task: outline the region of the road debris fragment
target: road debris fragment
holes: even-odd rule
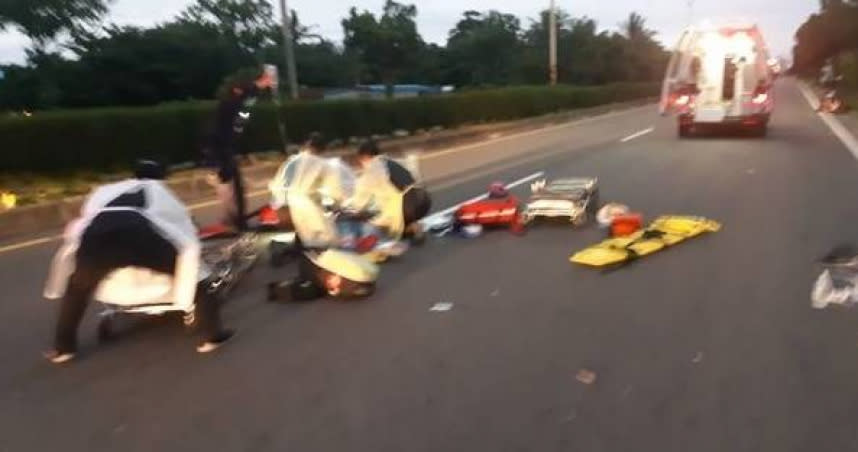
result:
[[[437,302],[439,303],[435,303],[430,309],[430,312],[445,312],[450,311],[453,307],[453,303],[449,302]]]
[[[596,373],[587,369],[582,369],[577,373],[576,378],[579,382],[589,385],[593,384],[595,382],[597,377]]]
[[[693,363],[697,364],[702,362],[703,360],[703,352],[698,351],[692,360]]]

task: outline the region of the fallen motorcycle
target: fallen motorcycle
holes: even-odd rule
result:
[[[842,76],[835,78],[835,83],[827,87],[820,102],[819,111],[834,114],[845,113],[848,109],[841,96],[836,83],[842,81]]]
[[[186,327],[193,327],[196,322],[194,307],[181,306],[170,300],[173,288],[171,277],[167,275],[127,268],[117,270],[105,279],[95,297],[103,305],[97,329],[98,339],[107,342],[116,336],[116,323],[123,316],[161,316],[173,313],[182,314],[183,322]],[[256,232],[237,234],[221,234],[209,235],[201,239],[203,244],[201,255],[202,264],[201,275],[205,278],[203,286],[209,293],[222,300],[226,298],[244,277],[252,270],[260,254],[259,237]],[[125,299],[121,301],[101,295],[133,286],[134,292],[134,300]]]

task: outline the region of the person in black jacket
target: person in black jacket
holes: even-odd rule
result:
[[[214,117],[214,121],[204,153],[208,164],[212,166],[216,172],[217,181],[216,185],[218,196],[224,209],[224,220],[239,230],[246,230],[246,200],[239,165],[236,159],[236,142],[250,118],[248,108],[254,104],[257,97],[262,90],[271,88],[277,83],[269,72],[263,71],[251,82],[237,82],[230,87],[219,102]]]

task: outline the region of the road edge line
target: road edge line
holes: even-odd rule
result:
[[[621,143],[625,143],[635,139],[653,132],[655,129],[654,125],[650,127],[642,130],[632,134],[620,140]]]
[[[500,143],[520,138],[551,132],[562,129],[579,125],[616,117],[632,113],[647,108],[652,108],[651,104],[643,105],[605,113],[593,116],[581,118],[574,120],[551,126],[542,127],[534,130],[530,130],[502,136],[497,138],[484,140],[474,143],[454,147],[434,152],[428,152],[420,156],[420,160],[428,160],[460,152],[467,150]]]

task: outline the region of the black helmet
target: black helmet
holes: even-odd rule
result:
[[[167,171],[164,165],[156,161],[142,159],[144,160],[138,160],[135,164],[134,177],[138,179],[145,179],[162,180],[166,179]]]

